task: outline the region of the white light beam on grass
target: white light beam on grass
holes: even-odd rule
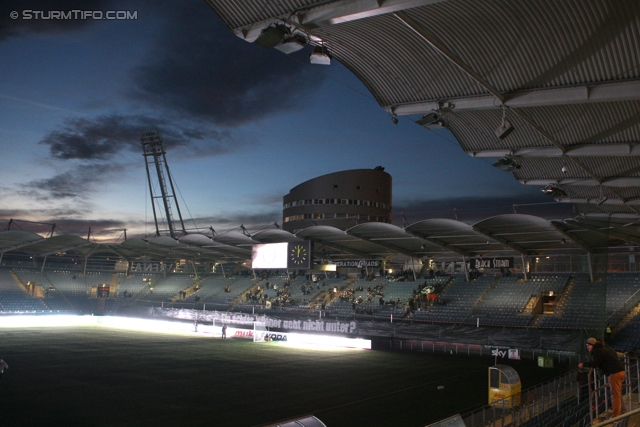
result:
[[[41,327],[61,327],[92,326],[160,333],[176,333],[191,334],[204,337],[209,336],[220,336],[211,325],[203,323],[198,324],[198,333],[194,332],[194,326],[191,322],[147,319],[112,316],[85,316],[63,315],[7,315],[0,317],[0,328]],[[371,341],[364,339],[322,335],[279,332],[275,335],[286,336],[286,341],[282,340],[277,342],[291,346],[342,347],[360,349],[371,349]],[[253,330],[234,328],[229,328],[228,333],[229,338],[236,335],[236,331],[241,332],[240,336],[247,338],[252,338]]]

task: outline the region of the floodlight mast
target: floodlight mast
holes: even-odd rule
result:
[[[172,212],[172,201],[175,206],[180,224],[179,225],[180,234],[186,234],[185,227],[176,196],[175,191],[166,157],[166,153],[163,147],[163,141],[157,130],[142,133],[141,140],[147,175],[157,236],[161,236],[157,212],[155,206],[155,199],[161,198],[163,202],[168,227],[170,236],[177,239],[179,236],[176,230],[176,226]],[[161,194],[155,196],[152,182],[150,168],[151,163],[155,163],[155,169]],[[167,180],[171,191],[167,187]]]

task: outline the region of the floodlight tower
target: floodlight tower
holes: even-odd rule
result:
[[[186,234],[185,227],[176,196],[168,164],[166,160],[166,153],[163,147],[163,141],[157,130],[155,131],[142,132],[141,141],[146,168],[156,229],[156,236],[160,236],[161,232],[155,204],[156,199],[162,199],[164,207],[168,229],[163,231],[168,231],[172,238],[178,238],[180,234]],[[152,183],[150,168],[150,164],[154,164],[157,177],[157,182],[161,195],[154,194],[154,187]],[[174,205],[179,219],[179,226],[173,217],[172,210],[172,205]],[[166,186],[168,181],[169,187]]]

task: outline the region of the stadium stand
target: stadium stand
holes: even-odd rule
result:
[[[495,275],[481,275],[481,276],[467,283],[464,275],[453,275],[454,279],[443,294],[441,295],[442,301],[429,307],[425,312],[421,310],[414,313],[414,319],[434,322],[447,323],[462,323],[469,317],[470,310],[489,289],[495,279]]]
[[[9,271],[4,269],[0,269],[0,308],[2,311],[25,312],[48,310],[49,308],[44,302],[42,298],[29,296],[26,289],[16,281]]]
[[[362,278],[322,277],[315,282],[304,275],[288,276],[285,272],[266,274],[258,278],[249,273],[228,275],[213,273],[198,276],[182,273],[171,273],[164,276],[160,273],[89,271],[84,274],[77,271],[56,269],[12,268],[2,267],[0,271],[0,311],[5,312],[78,312],[117,313],[121,307],[150,306],[262,313],[293,314],[316,317],[322,312],[324,316],[340,319],[395,321],[457,325],[474,325],[478,322],[484,326],[537,329],[579,330],[602,327],[602,315],[598,321],[584,306],[605,312],[614,330],[613,346],[624,352],[640,348],[640,278],[637,273],[611,273],[591,284],[587,274],[533,274],[526,281],[522,275],[483,274],[467,283],[465,275],[422,276],[414,280],[379,277]],[[552,292],[557,296],[553,312],[534,311],[540,308],[540,299]],[[107,285],[109,293],[101,298],[96,289]],[[423,292],[426,288],[436,292],[430,300]]]

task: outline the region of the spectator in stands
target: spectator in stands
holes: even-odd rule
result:
[[[609,323],[607,323],[605,330],[605,342],[609,344],[611,343],[612,339],[612,329]]]
[[[584,367],[599,368],[608,376],[611,391],[612,409],[612,417],[620,416],[623,410],[622,397],[622,386],[625,376],[624,366],[617,354],[613,349],[595,338],[589,338],[586,344],[591,356],[591,361],[578,364],[579,369],[583,369]]]
[[[1,356],[0,357],[0,380],[2,377],[3,372],[4,374],[4,370],[9,368],[8,364],[3,360]]]

